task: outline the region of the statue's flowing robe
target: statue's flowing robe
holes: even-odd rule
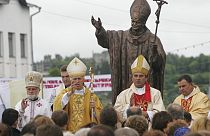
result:
[[[161,42],[159,38],[157,36],[155,41],[154,39],[155,39],[154,33],[153,35],[147,28],[147,31],[143,34],[139,36],[135,36],[130,34],[130,30],[125,31],[119,30],[120,31],[109,30],[107,31],[103,28],[95,32],[98,42],[98,44],[104,48],[107,48],[109,52],[110,57],[110,61],[112,73],[111,72],[113,97],[112,99],[113,104],[114,104],[117,96],[121,91],[127,89],[131,84],[132,75],[131,74],[131,65],[134,61],[140,54],[144,56],[147,60],[150,65],[151,69],[149,73],[149,82],[151,86],[161,91],[162,94],[163,88],[164,76],[164,72],[166,57],[166,55]],[[157,44],[157,48],[156,49],[152,46]]]

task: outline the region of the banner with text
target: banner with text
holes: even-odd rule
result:
[[[14,106],[17,102],[18,101],[25,97],[26,97],[26,93],[24,79],[6,78],[0,78],[0,84],[1,82],[0,89],[0,96],[4,96],[2,98],[2,102],[4,103],[6,107]],[[41,89],[40,96],[50,102],[51,97],[52,95],[55,91],[56,87],[58,87],[62,82],[61,77],[44,77],[43,80],[43,88]],[[108,75],[95,75],[94,78],[94,86],[93,90],[96,92],[103,91],[111,91],[111,76],[110,74]],[[85,84],[88,88],[90,85],[90,77],[86,75],[85,79],[86,79]]]
[[[94,78],[94,91],[111,91],[111,75],[95,75]],[[61,77],[44,77],[43,82],[43,90],[46,89],[55,88],[61,84],[62,82]],[[90,84],[90,78],[91,77],[87,76],[85,77],[86,81],[85,79],[85,84],[88,88]]]

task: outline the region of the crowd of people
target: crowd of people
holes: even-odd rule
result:
[[[87,67],[81,60],[75,57],[68,65],[62,66],[60,71],[64,85],[58,87],[52,106],[50,103],[39,97],[40,88],[43,76],[38,72],[32,71],[26,74],[25,80],[27,97],[20,100],[14,108],[5,109],[2,115],[2,120],[0,124],[0,135],[3,136],[65,136],[185,136],[206,136],[210,135],[210,118],[208,114],[210,110],[210,101],[206,94],[202,93],[197,85],[194,85],[190,76],[188,75],[182,75],[177,81],[180,94],[174,101],[165,108],[160,91],[150,86],[149,82],[147,80],[150,66],[146,59],[141,55],[139,55],[131,66],[132,78],[132,83],[130,87],[119,94],[114,105],[103,108],[99,98],[88,88],[84,84]]]
[[[63,83],[56,89],[49,102],[39,97],[43,78],[41,73],[34,71],[28,72],[25,77],[25,85],[27,97],[20,100],[14,108],[9,108],[5,109],[2,115],[2,119],[0,125],[0,136],[210,136],[210,101],[207,95],[200,91],[199,86],[195,85],[189,75],[183,75],[177,80],[178,88],[180,95],[170,104],[165,107],[162,99],[164,74],[166,55],[160,40],[156,35],[152,34],[146,26],[146,22],[151,12],[150,7],[146,0],[135,0],[130,8],[131,22],[131,29],[124,31],[105,30],[100,19],[96,20],[92,16],[91,23],[96,29],[96,35],[99,45],[109,50],[112,74],[112,86],[114,106],[104,108],[100,100],[93,90],[92,86],[89,88],[84,84],[87,67],[81,60],[75,57],[69,64],[61,67],[60,72]],[[159,9],[156,13],[160,12],[162,0],[159,4]]]

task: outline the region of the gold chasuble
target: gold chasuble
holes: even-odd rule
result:
[[[65,110],[68,114],[69,119],[67,127],[67,131],[68,130],[74,133],[78,130],[83,126],[88,124],[92,122],[91,119],[90,99],[92,95],[92,97],[95,102],[95,111],[94,118],[93,122],[99,123],[99,119],[100,113],[102,109],[102,105],[98,97],[94,94],[91,94],[90,90],[89,90],[86,88],[84,88],[84,95],[78,94],[73,94],[69,97],[69,101],[67,105],[62,109],[62,98],[65,93],[72,90],[72,88],[69,88],[65,89],[55,98],[53,106],[54,111],[59,110]]]
[[[73,107],[71,108],[72,112],[71,112],[72,114],[70,115],[71,123],[70,130],[73,130],[74,128],[79,129],[78,127],[82,125],[84,113],[85,108],[84,101],[84,95],[74,94],[76,95],[73,95],[70,101],[70,107]]]
[[[185,99],[184,95],[180,95],[175,99],[173,103],[176,103],[182,106],[185,111],[189,112],[192,116],[193,119],[195,120],[202,117],[207,117],[208,113],[210,109],[210,103],[209,99],[207,95],[201,92],[198,86],[195,86],[195,87],[191,94],[190,94],[188,99]]]

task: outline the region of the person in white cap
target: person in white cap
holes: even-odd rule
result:
[[[79,127],[81,127],[90,123],[93,122],[99,123],[99,119],[100,113],[102,109],[102,105],[98,97],[87,88],[84,86],[85,76],[87,68],[83,62],[77,58],[75,57],[69,64],[67,68],[67,71],[69,74],[71,82],[71,86],[63,90],[55,99],[53,105],[53,109],[54,111],[59,110],[64,110],[68,113],[69,119],[67,127],[67,131],[68,130],[74,133],[75,132],[81,128]]]
[[[140,55],[136,58],[136,59],[131,66],[132,76],[132,85],[127,89],[121,92],[117,97],[114,107],[120,114],[120,117],[123,117],[123,119],[127,119],[127,114],[126,112],[128,108],[139,108],[141,109],[143,114],[146,118],[151,120],[153,116],[156,112],[165,110],[160,91],[154,88],[150,87],[149,83],[147,82],[148,74],[150,67],[144,56]]]
[[[51,117],[52,112],[51,112],[49,103],[43,99],[38,96],[40,91],[40,85],[42,82],[42,80],[43,78],[41,73],[33,71],[26,73],[25,80],[27,95],[27,97],[21,100],[16,104],[15,109],[18,111],[20,116],[18,125],[19,129],[21,129],[35,117],[38,115],[44,115],[50,117]]]

